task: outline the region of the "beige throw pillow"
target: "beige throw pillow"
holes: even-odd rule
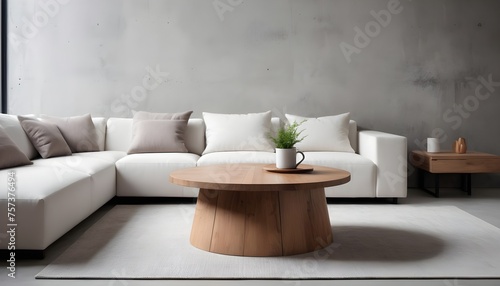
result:
[[[72,153],[70,148],[56,125],[48,122],[43,122],[36,119],[19,116],[19,118],[22,127],[28,136],[30,140],[39,153],[43,158],[47,158],[67,155],[71,155]]]
[[[32,162],[28,158],[17,146],[6,133],[2,127],[0,127],[0,169],[10,168],[13,167],[32,164]]]
[[[140,153],[160,153],[164,152],[177,153],[185,153],[189,150],[186,148],[184,136],[188,121],[193,111],[188,111],[180,113],[153,113],[140,111],[135,114],[133,119],[132,138],[132,142],[127,153],[129,154]]]
[[[190,117],[193,111],[189,111],[177,113],[156,113],[141,111],[139,111],[135,113],[134,118],[133,117],[134,122],[142,120],[189,120]]]
[[[174,153],[184,153],[188,152],[184,140],[184,135],[187,125],[187,121],[183,120],[144,120],[136,123],[136,132],[127,154],[140,153],[165,153],[169,152]]]
[[[81,116],[67,117],[59,117],[44,115],[41,116],[41,120],[55,124],[59,129],[65,140],[73,153],[84,152],[99,151],[98,140],[96,129],[90,114],[86,114]]]

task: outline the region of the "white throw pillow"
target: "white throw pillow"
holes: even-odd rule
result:
[[[206,127],[206,147],[203,154],[215,152],[234,151],[264,151],[273,152],[274,148],[271,140],[269,136],[271,132],[271,110],[263,113],[235,114],[219,114],[203,112],[203,116]]]
[[[302,151],[323,151],[346,152],[354,153],[348,137],[349,133],[349,128],[350,112],[338,115],[315,118],[310,118],[287,114],[285,116],[290,123],[297,122],[299,123],[303,121],[303,123],[299,126],[298,131],[304,130],[303,131],[300,136],[305,136],[304,140],[296,144],[297,148]]]

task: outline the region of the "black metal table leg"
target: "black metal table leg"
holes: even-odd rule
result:
[[[435,190],[434,194],[438,199],[439,195],[440,180],[440,176],[439,174],[435,174]]]
[[[461,177],[462,191],[466,192],[469,195],[467,196],[471,196],[471,174],[469,173],[464,173],[466,174],[461,174]]]
[[[418,169],[417,176],[418,174],[417,180],[418,178],[418,187],[421,189],[425,189],[425,171],[421,169]]]
[[[425,175],[426,171],[422,169],[419,169],[418,174],[418,182],[419,188],[432,195],[435,197],[439,197],[439,174],[434,174],[435,176],[435,188],[434,192],[430,190],[425,187]],[[433,174],[431,173],[429,172],[429,174]]]
[[[466,182],[466,189],[468,196],[471,196],[471,174],[469,173],[470,174],[465,174]]]

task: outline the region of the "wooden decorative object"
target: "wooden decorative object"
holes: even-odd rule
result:
[[[459,139],[454,142],[453,147],[454,152],[459,154],[463,154],[467,152],[467,146],[466,142],[464,138],[460,137]]]

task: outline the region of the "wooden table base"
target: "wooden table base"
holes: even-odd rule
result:
[[[245,256],[281,256],[305,253],[321,249],[332,243],[333,239],[324,189],[306,190],[296,190],[273,192],[250,191],[246,192],[235,191],[200,189],[190,239],[192,245],[206,251],[223,254]]]

